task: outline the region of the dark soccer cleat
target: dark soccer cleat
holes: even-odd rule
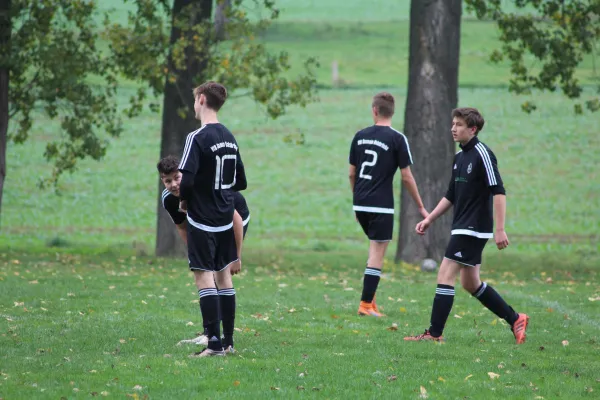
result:
[[[515,337],[517,344],[523,344],[526,339],[526,331],[528,324],[529,316],[525,314],[518,314],[518,318],[515,322],[512,327],[512,331]]]
[[[424,333],[420,334],[420,335],[404,337],[405,342],[406,341],[432,341],[441,342],[445,341],[444,337],[443,336],[435,337],[430,334],[429,330],[425,330]]]

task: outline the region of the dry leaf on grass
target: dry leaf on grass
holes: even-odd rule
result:
[[[467,376],[464,378],[464,381],[466,381],[472,377],[474,375],[471,374]]]
[[[500,378],[500,375],[493,372],[488,372],[488,376],[493,380],[498,378],[499,376]]]
[[[397,323],[393,323],[392,326],[388,327],[387,330],[392,331],[397,331],[398,329],[398,327]]]
[[[238,380],[237,380],[233,382],[233,386],[238,386],[240,385],[240,381]]]
[[[569,341],[565,340],[563,340],[562,343],[563,346],[567,346],[569,345]]]
[[[420,386],[420,391],[419,398],[423,399],[427,399],[428,398],[428,394],[426,389],[422,386]]]

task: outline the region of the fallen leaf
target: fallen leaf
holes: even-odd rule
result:
[[[589,297],[588,300],[593,302],[594,301],[600,301],[600,295],[593,297]]]
[[[493,380],[498,378],[499,376],[500,378],[500,375],[492,372],[488,372],[488,376]]]
[[[141,302],[144,304],[148,304],[146,301],[142,300]]]
[[[460,319],[462,319],[462,316],[455,314],[454,317]]]
[[[337,319],[340,318],[336,315],[332,315],[331,318],[333,319]]]
[[[301,378],[304,378],[305,374],[304,373],[300,373],[298,376]]]
[[[420,393],[419,398],[423,399],[427,399],[428,398],[428,394],[426,389],[422,386],[420,386]]]
[[[568,346],[569,344],[570,343],[566,340],[563,340],[562,343],[563,346]]]
[[[467,376],[464,378],[464,381],[466,381],[472,377],[474,375],[471,374]]]
[[[30,284],[38,284],[39,283],[38,280],[33,280],[28,282]]]
[[[125,339],[121,339],[118,341],[122,344],[126,343],[126,340]]]
[[[389,382],[397,380],[397,376],[396,375],[392,375],[387,377],[387,381]]]
[[[290,308],[288,311],[288,313],[293,313],[297,310],[294,308]]]
[[[392,331],[397,331],[398,329],[398,327],[397,323],[393,323],[392,326],[388,327],[387,330]]]
[[[116,288],[116,286],[112,285],[110,287],[109,285],[109,290],[112,290]]]
[[[549,307],[545,310],[550,313],[554,312],[555,311],[551,308]]]
[[[297,390],[300,391],[302,391],[306,389],[302,386],[297,386]]]
[[[236,387],[240,385],[240,382],[241,381],[237,380],[233,382],[233,386],[237,386]]]
[[[288,284],[284,283],[282,283],[277,286],[280,288],[284,288],[288,286]],[[275,389],[278,390],[279,390],[279,388]]]
[[[281,389],[278,387],[271,386],[271,388],[269,388],[273,391],[278,391]]]
[[[505,368],[505,366],[504,362],[501,362],[498,366],[499,369],[501,369]]]
[[[133,390],[141,391],[143,388],[143,387],[139,385],[135,385],[133,388]]]
[[[186,323],[186,326],[194,326],[194,323],[191,321],[190,321]]]
[[[405,307],[400,307],[399,311],[402,313],[406,313],[407,311]]]
[[[24,306],[24,302],[14,302],[14,306],[17,307],[19,307]]]
[[[445,382],[446,381],[443,377],[439,376],[441,377],[438,377],[438,381]]]

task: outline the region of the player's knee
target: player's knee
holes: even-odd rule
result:
[[[223,271],[217,272],[215,275],[215,280],[216,284],[219,289],[227,288],[231,288],[233,287],[233,283],[231,275],[231,274],[228,268]]]
[[[194,276],[196,285],[198,289],[213,288],[215,287],[215,281],[214,283],[213,273],[209,271],[194,271]]]

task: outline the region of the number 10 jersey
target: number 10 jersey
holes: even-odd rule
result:
[[[375,125],[357,132],[350,147],[349,163],[356,167],[356,175],[353,198],[353,205],[354,211],[359,211],[375,213],[394,214],[393,179],[398,168],[402,169],[412,165],[412,157],[407,139],[402,133],[388,126]]]
[[[202,230],[212,232],[218,232],[226,230],[232,226],[234,210],[234,201],[230,190],[244,190],[247,184],[244,168],[235,138],[225,126],[219,123],[205,125],[187,136],[184,152],[178,170],[188,172],[194,175],[193,196],[188,203],[187,218],[191,225]]]

